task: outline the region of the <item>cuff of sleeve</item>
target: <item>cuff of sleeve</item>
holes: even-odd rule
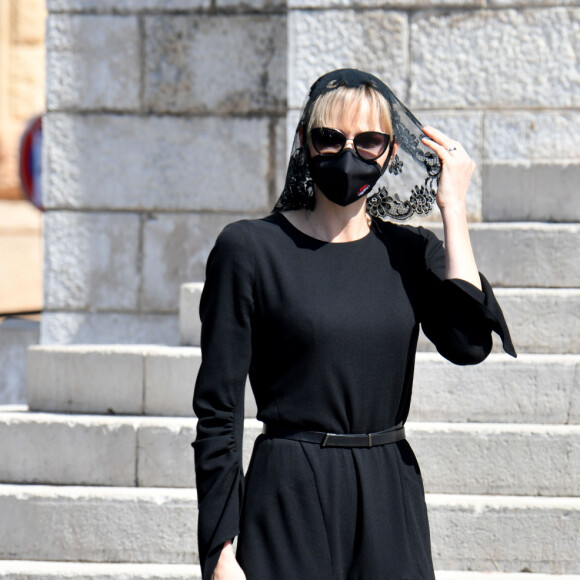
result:
[[[480,273],[480,278],[482,286],[482,291],[472,284],[464,280],[458,279],[450,279],[446,281],[452,284],[461,291],[475,300],[480,306],[483,316],[488,320],[493,331],[497,333],[501,339],[504,351],[508,354],[516,358],[517,356],[505,318],[491,286],[485,277]]]
[[[234,470],[235,476],[226,490],[224,485],[221,490],[212,490],[217,492],[213,498],[211,493],[198,503],[199,514],[198,521],[198,531],[199,553],[203,580],[210,580],[218,561],[225,542],[234,538],[239,534],[239,516],[243,497],[244,479],[243,472],[235,466]],[[213,528],[207,529],[208,523],[217,520]]]

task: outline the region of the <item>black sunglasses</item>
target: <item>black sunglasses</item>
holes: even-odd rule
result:
[[[352,141],[356,154],[361,158],[368,161],[377,159],[384,154],[390,142],[390,135],[384,133],[372,131],[364,132],[357,135],[352,139],[347,139],[345,135],[340,131],[332,128],[313,128],[310,132],[310,139],[313,146],[318,153],[323,156],[332,156],[341,153],[346,145],[347,141]]]

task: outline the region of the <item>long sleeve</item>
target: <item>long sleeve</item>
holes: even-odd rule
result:
[[[243,490],[242,447],[244,409],[244,388],[251,357],[251,322],[253,310],[253,267],[242,223],[238,222],[226,227],[219,237],[208,259],[205,284],[200,304],[202,362],[197,378],[193,400],[193,409],[198,418],[196,439],[194,444],[199,517],[198,522],[198,540],[203,579],[209,580],[215,568],[224,542],[235,537],[239,532],[239,519]]]
[[[445,279],[445,251],[442,243],[434,234],[422,228],[418,229],[426,240],[425,251],[425,272],[421,292],[421,322],[424,333],[435,345],[440,354],[452,362],[462,365],[476,364],[484,360],[493,348],[491,334],[494,330],[501,338],[504,350],[512,356],[517,357],[503,313],[490,285],[480,272],[482,291],[466,281],[457,279]]]

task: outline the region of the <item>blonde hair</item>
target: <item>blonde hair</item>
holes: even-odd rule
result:
[[[356,88],[342,86],[321,95],[314,103],[307,128],[307,135],[313,127],[329,127],[336,111],[348,111],[354,108],[360,108],[365,99],[370,103],[372,111],[379,122],[381,130],[392,136],[392,122],[390,106],[386,98],[375,89],[367,85],[362,85]]]

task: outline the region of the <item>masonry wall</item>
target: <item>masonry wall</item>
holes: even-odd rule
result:
[[[580,66],[580,1],[535,3],[511,1],[357,2],[321,0],[297,2],[214,0],[49,0],[44,173],[47,211],[45,219],[45,312],[42,323],[43,343],[134,342],[178,343],[178,289],[182,282],[204,279],[204,262],[217,234],[225,224],[241,217],[268,214],[280,190],[285,171],[287,146],[310,83],[327,70],[352,65],[378,74],[426,122],[432,123],[462,141],[480,166],[469,193],[468,210],[473,221],[512,220],[579,221],[580,207],[577,182],[580,175]]]
[[[177,310],[180,283],[203,279],[206,257],[219,231],[228,223],[243,216],[265,215],[275,200],[278,143],[285,143],[287,17],[282,7],[275,4],[243,6],[226,1],[79,1],[51,0],[47,33],[48,65],[45,179],[47,192],[45,281],[46,285],[42,342],[160,342],[174,345],[178,340]]]

